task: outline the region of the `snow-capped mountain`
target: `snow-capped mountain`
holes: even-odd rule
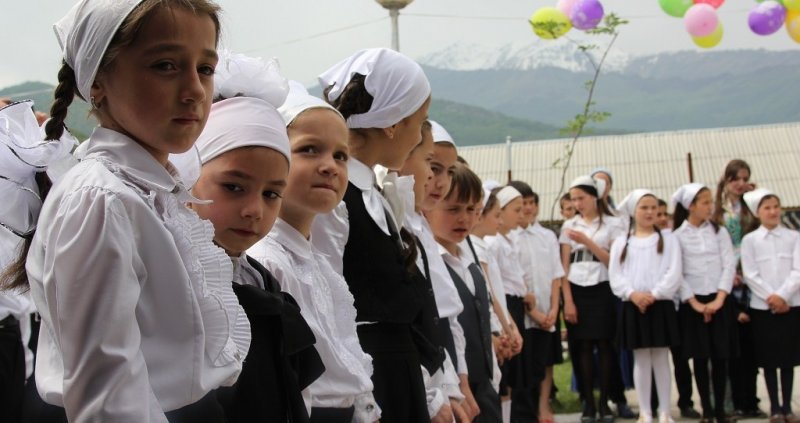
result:
[[[593,70],[592,64],[583,52],[578,49],[577,45],[565,39],[551,42],[516,42],[499,46],[495,46],[472,43],[455,43],[439,51],[424,55],[417,59],[421,64],[435,68],[464,71],[494,69],[529,70],[545,67],[553,67],[568,70],[574,72],[581,72]],[[603,68],[606,72],[623,71],[631,60],[631,56],[615,48],[610,51]],[[600,48],[588,52],[597,64],[602,53]]]

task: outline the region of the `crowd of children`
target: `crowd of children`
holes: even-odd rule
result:
[[[629,414],[623,392],[630,354],[640,422],[672,423],[670,354],[679,380],[681,415],[693,410],[683,390],[691,359],[702,407],[701,421],[729,422],[724,403],[729,379],[735,410],[743,417],[760,416],[755,391],[757,368],[763,369],[773,422],[799,422],[791,407],[794,367],[800,360],[800,338],[792,335],[800,326],[800,234],[782,226],[779,195],[749,183],[750,169],[741,159],[730,162],[715,190],[696,182],[680,187],[670,199],[675,212],[670,223],[665,202],[646,189],[633,190],[616,206],[610,198],[611,172],[603,168],[574,180],[560,202],[565,223],[555,230],[539,223],[539,197],[528,183],[482,181],[458,155],[457,144],[447,130],[427,116],[433,92],[422,68],[406,56],[388,49],[362,49],[320,74],[321,99],[280,75],[276,63],[216,50],[220,31],[219,8],[209,0],[82,0],[54,27],[64,55],[49,121],[44,122],[27,101],[0,105],[0,189],[3,193],[0,312],[0,408],[6,421],[73,422],[552,422],[553,366],[563,361],[561,330],[565,329],[585,423],[608,422]],[[63,123],[75,95],[88,102],[99,126],[78,148]]]

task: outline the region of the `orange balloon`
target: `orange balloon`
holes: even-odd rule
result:
[[[796,10],[788,10],[786,21],[786,28],[789,35],[795,42],[800,43],[800,11]]]

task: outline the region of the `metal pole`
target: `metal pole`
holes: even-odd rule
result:
[[[512,182],[512,145],[511,136],[506,136],[507,167],[507,171],[508,183]]]
[[[400,51],[399,46],[399,32],[398,23],[399,9],[393,8],[388,10],[391,18],[392,31],[392,49],[399,52]]]
[[[689,177],[689,182],[692,183],[694,182],[694,172],[693,168],[692,155],[691,153],[687,153],[687,162]]]

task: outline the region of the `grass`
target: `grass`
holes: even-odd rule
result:
[[[558,389],[556,397],[556,401],[553,401],[552,406],[554,413],[558,414],[573,413],[577,413],[581,411],[581,406],[578,394],[571,390],[572,364],[568,357],[566,357],[564,363],[554,366],[554,382]]]

